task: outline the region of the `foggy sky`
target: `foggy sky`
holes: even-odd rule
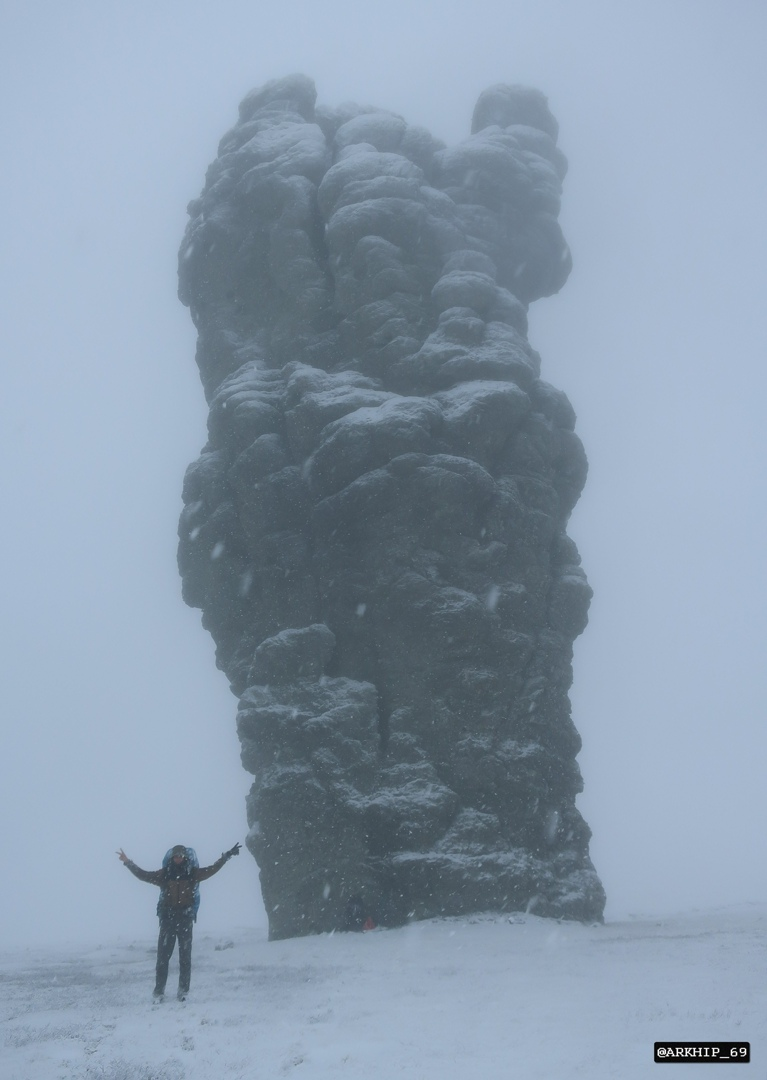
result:
[[[590,463],[589,479],[570,526],[595,593],[588,629],[576,645],[573,717],[585,743],[579,759],[586,786],[578,804],[593,830],[592,856],[608,894],[607,918],[767,899],[765,844],[765,447],[765,99],[764,52],[767,10],[759,1],[570,2],[284,2],[277,11],[243,0],[29,1],[0,10],[2,285],[0,289],[2,556],[0,584],[3,739],[0,782],[3,942],[152,934],[155,895],[118,865],[116,847],[152,870],[172,843],[191,844],[207,864],[245,834],[244,798],[251,778],[240,768],[234,698],[214,664],[213,643],[181,599],[174,552],[183,472],[205,441],[206,408],[194,361],[195,329],[176,297],[176,254],[192,200],[245,92],[271,78],[301,70],[316,80],[320,102],[361,101],[396,111],[450,143],[466,137],[478,92],[495,82],[525,82],[547,93],[570,164],[560,221],[574,256],[574,271],[560,295],[530,307],[530,341],[542,355],[542,376],[570,396]],[[255,863],[245,854],[204,886],[201,926],[263,925]]]

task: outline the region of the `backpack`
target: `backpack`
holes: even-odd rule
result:
[[[190,847],[186,847],[186,856],[189,866],[194,869],[199,869],[199,861],[195,850]],[[195,883],[194,896],[192,907],[193,911],[193,919],[196,920],[200,904],[200,896],[199,883]],[[160,895],[157,906],[157,915],[161,918],[165,908],[165,887],[161,887]],[[166,870],[171,862],[173,851],[173,847],[166,852],[162,862],[162,869]]]

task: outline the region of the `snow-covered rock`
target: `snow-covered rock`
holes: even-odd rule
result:
[[[586,478],[586,461],[566,396],[540,380],[540,360],[527,340],[527,305],[562,286],[571,260],[556,219],[566,163],[556,145],[557,125],[539,91],[498,85],[480,96],[470,137],[450,149],[393,113],[356,106],[317,108],[312,80],[292,75],[249,93],[195,201],[179,258],[180,295],[199,329],[197,360],[210,407],[207,445],[186,476],[179,553],[185,600],[199,608],[236,695],[244,765],[255,776],[247,810],[273,937],[323,931],[342,925],[347,902],[357,896],[381,924],[495,908],[589,920],[600,919],[605,896],[588,856],[589,831],[574,805],[582,781],[575,760],[580,744],[568,707],[573,638],[585,628],[591,592],[565,525]]]

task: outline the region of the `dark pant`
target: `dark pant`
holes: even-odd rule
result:
[[[192,912],[187,913],[171,913],[161,917],[157,954],[155,994],[163,994],[167,982],[169,962],[174,950],[177,938],[179,946],[179,992],[185,993],[189,991],[191,975],[191,964],[193,921]]]

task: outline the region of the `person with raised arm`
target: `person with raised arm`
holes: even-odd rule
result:
[[[160,887],[160,897],[156,908],[160,923],[156,968],[156,980],[153,997],[157,1001],[163,1001],[168,974],[169,963],[177,939],[179,946],[179,970],[178,1001],[184,1001],[189,991],[191,978],[192,932],[200,901],[198,884],[217,873],[232,856],[238,854],[241,846],[238,842],[210,866],[201,868],[194,849],[178,844],[167,851],[161,868],[155,871],[147,871],[140,868],[120,849],[117,854],[123,864],[140,880]]]

